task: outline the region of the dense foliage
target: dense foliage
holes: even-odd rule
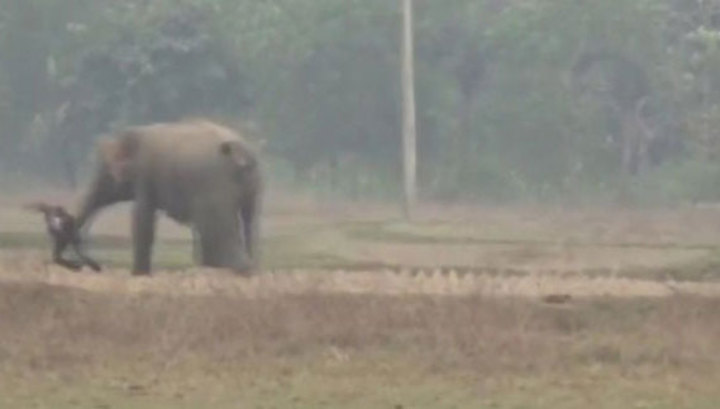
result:
[[[206,115],[257,126],[254,135],[262,135],[276,180],[341,194],[393,196],[400,190],[400,3],[383,0],[122,0],[0,0],[0,167],[5,171],[58,175],[73,184],[80,168],[89,161],[94,138],[121,125]],[[708,200],[720,197],[720,26],[720,0],[415,0],[420,190],[425,198],[504,200],[514,199],[621,198]]]

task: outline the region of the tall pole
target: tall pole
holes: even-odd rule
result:
[[[417,193],[416,180],[417,159],[416,136],[416,115],[414,81],[413,13],[412,0],[403,0],[403,64],[402,77],[403,99],[403,165],[404,187],[404,215],[406,219],[411,220],[415,206]]]

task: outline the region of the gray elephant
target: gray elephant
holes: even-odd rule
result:
[[[128,128],[110,137],[101,139],[98,145],[98,165],[93,179],[76,212],[76,225],[78,229],[89,226],[90,219],[102,208],[121,201],[134,201],[132,221],[133,259],[133,275],[143,275],[151,273],[151,256],[155,233],[156,212],[161,209],[171,218],[192,228],[198,242],[199,264],[210,267],[231,269],[237,272],[247,273],[256,267],[258,255],[259,212],[261,204],[262,186],[261,170],[257,154],[241,136],[229,129],[205,120],[190,120],[174,123],[164,123]]]

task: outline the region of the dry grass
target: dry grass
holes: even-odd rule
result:
[[[95,252],[112,267],[103,275],[73,274],[46,265],[47,246],[39,219],[14,207],[23,200],[4,198],[0,212],[0,408],[50,407],[54,409],[85,408],[316,408],[320,407],[497,408],[715,408],[720,400],[720,284],[718,280],[720,218],[716,209],[656,210],[422,207],[417,225],[399,222],[393,209],[377,205],[347,206],[300,201],[272,203],[266,217],[265,255],[271,267],[302,267],[304,272],[267,274],[249,280],[190,268],[188,231],[164,219],[156,254],[159,267],[167,269],[148,279],[133,279],[128,276],[127,208],[120,206],[98,220]],[[478,268],[487,272],[481,276],[450,274],[427,277],[357,269],[381,265]],[[328,273],[327,266],[352,267],[353,273]],[[545,295],[561,297],[561,305],[541,302]],[[695,282],[663,283],[666,275]]]
[[[105,294],[152,294],[178,296],[240,296],[250,298],[260,298],[270,296],[319,294],[334,294],[409,296],[417,295],[454,297],[458,296],[509,297],[522,297],[534,300],[561,298],[584,299],[611,296],[617,298],[657,298],[685,295],[720,297],[720,284],[707,282],[662,281],[616,277],[590,277],[579,275],[566,276],[554,274],[461,274],[454,270],[447,271],[379,270],[322,270],[318,269],[264,272],[249,278],[238,277],[228,272],[200,269],[157,271],[150,277],[131,278],[127,270],[105,270],[102,274],[82,273],[71,273],[59,267],[34,263],[26,257],[13,264],[0,263],[0,283],[41,283]]]
[[[657,301],[609,299],[575,303],[568,307],[553,307],[518,299],[461,298],[357,296],[307,294],[253,299],[242,297],[201,297],[125,294],[103,295],[41,284],[0,284],[0,379],[26,379],[39,384],[54,382],[70,386],[79,382],[104,383],[127,393],[162,394],[167,392],[202,395],[203,391],[186,390],[189,373],[193,383],[222,383],[254,376],[282,377],[282,372],[330,362],[336,367],[363,368],[363,362],[376,364],[362,371],[417,379],[426,376],[465,374],[464,388],[509,379],[566,379],[568,374],[597,370],[620,374],[628,379],[645,379],[649,376],[683,378],[689,393],[713,393],[708,385],[720,380],[720,300],[677,296]]]
[[[398,353],[421,356],[430,363],[442,366],[462,366],[479,371],[538,370],[567,367],[582,362],[634,367],[641,364],[682,366],[688,368],[717,368],[720,358],[720,300],[685,297],[678,297],[657,301],[626,301],[615,299],[578,303],[566,308],[551,307],[517,299],[501,300],[478,297],[457,298],[356,296],[306,294],[252,299],[241,297],[177,297],[157,295],[102,295],[41,284],[1,284],[0,289],[0,344],[5,364],[44,371],[60,371],[79,366],[92,367],[103,364],[108,357],[160,367],[174,364],[173,360],[198,358],[213,367],[234,362],[245,363],[257,358],[284,358],[307,354],[312,355],[331,347],[351,353],[398,349]]]

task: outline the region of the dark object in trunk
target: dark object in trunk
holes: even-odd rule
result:
[[[64,267],[75,271],[80,270],[86,265],[96,272],[101,271],[101,267],[96,261],[85,255],[82,249],[80,237],[75,218],[70,214],[61,206],[51,205],[44,203],[33,203],[25,206],[26,209],[37,212],[43,213],[48,233],[53,241],[53,262]],[[68,245],[71,246],[78,257],[79,261],[64,259],[63,254]]]

